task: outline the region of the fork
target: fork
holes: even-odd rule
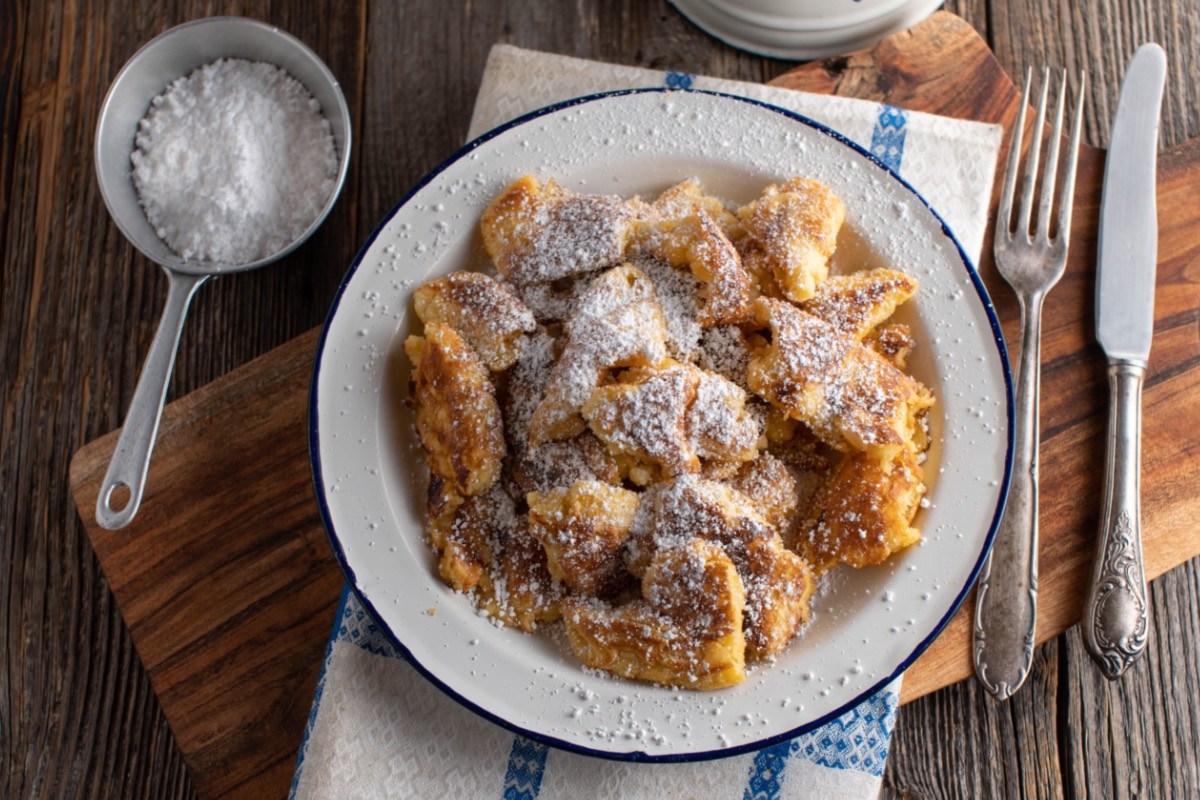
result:
[[[1032,70],[1027,73],[1020,111],[1013,132],[994,240],[994,257],[999,272],[1017,295],[1021,311],[1020,359],[1017,377],[1014,460],[1008,499],[991,552],[978,580],[974,629],[974,661],[976,673],[985,690],[997,700],[1007,699],[1021,687],[1031,667],[1035,640],[1037,588],[1039,398],[1041,317],[1044,298],[1062,276],[1066,263],[1086,75],[1081,76],[1072,134],[1063,158],[1064,171],[1056,208],[1053,204],[1066,99],[1066,72],[1062,74],[1053,129],[1047,148],[1047,159],[1039,188],[1038,173],[1050,80],[1050,69],[1046,69],[1023,176],[1022,192],[1015,222],[1013,218],[1013,197],[1020,169],[1022,137],[1031,88]],[[1040,196],[1036,220],[1031,220],[1035,192]],[[1055,236],[1050,235],[1052,213],[1057,212]]]

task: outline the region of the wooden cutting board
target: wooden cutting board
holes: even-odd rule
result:
[[[118,431],[82,447],[71,463],[70,481],[76,505],[172,729],[202,796],[272,797],[286,793],[343,579],[330,550],[313,497],[307,447],[307,392],[317,336],[315,329],[166,407],[144,502],[132,526],[113,533],[95,527],[92,511]],[[1081,153],[1070,261],[1063,280],[1046,302],[1043,346],[1041,584],[1038,641],[1057,635],[1079,619],[1100,501],[1106,395],[1104,360],[1093,340],[1092,296],[1103,151],[1085,147]],[[1200,434],[1200,210],[1193,187],[1200,183],[1200,139],[1160,155],[1159,190],[1160,243],[1155,336],[1144,406],[1143,515],[1148,576],[1153,577],[1200,553],[1194,522],[1200,515]],[[772,82],[777,86],[870,99],[943,115],[1011,124],[1019,102],[1018,92],[973,28],[944,11],[865,52],[803,66]],[[904,702],[971,675],[968,604],[905,676]],[[1011,342],[1017,341],[1017,306],[985,255],[981,269]]]

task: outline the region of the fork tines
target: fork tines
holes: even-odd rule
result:
[[[1034,192],[1037,185],[1048,94],[1051,81],[1051,74],[1048,67],[1044,72],[1031,143],[1023,175],[1023,185],[1018,217],[1014,225],[1012,203],[1022,152],[1022,144],[1026,113],[1030,100],[1032,69],[1028,70],[1020,109],[1014,129],[997,221],[997,236],[1003,235],[1010,241],[1020,232],[1027,241],[1060,242],[1065,245],[1069,236],[1077,157],[1081,134],[1086,73],[1080,72],[1075,115],[1064,161],[1065,168],[1056,209],[1052,205],[1060,159],[1061,138],[1066,100],[1067,74],[1065,69],[1061,74],[1054,125],[1047,147],[1047,159],[1042,177],[1036,231],[1030,231]],[[1051,216],[1055,210],[1059,216],[1054,238],[1049,235]]]

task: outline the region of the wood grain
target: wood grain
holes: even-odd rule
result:
[[[129,531],[115,535],[89,526],[89,533],[180,743],[205,795],[283,783],[288,775],[276,775],[254,758],[271,760],[241,723],[250,718],[275,731],[273,753],[294,753],[301,724],[294,717],[303,708],[282,707],[258,686],[296,686],[295,695],[309,694],[325,632],[312,619],[326,619],[337,590],[336,570],[320,542],[321,530],[309,497],[303,442],[304,388],[312,358],[313,336],[307,335],[171,406],[165,421],[154,469],[172,477],[151,490],[146,512]],[[1005,123],[1015,115],[1018,95],[974,31],[952,15],[938,15],[910,34],[888,40],[872,53],[805,67],[774,80],[778,85],[903,102],[909,107]],[[1082,156],[1075,240],[1080,242],[1064,283],[1079,290],[1053,294],[1048,310],[1059,336],[1047,336],[1047,363],[1068,365],[1047,374],[1045,462],[1059,474],[1079,475],[1086,485],[1053,487],[1077,496],[1097,495],[1099,476],[1085,464],[1097,437],[1103,393],[1086,407],[1098,357],[1084,333],[1090,291],[1089,242],[1094,241],[1101,153],[1087,148]],[[1076,588],[1090,570],[1088,505],[1075,504],[1043,520],[1044,586],[1040,639],[1059,633],[1079,616]],[[960,615],[934,647],[907,673],[904,694],[906,702],[970,675],[967,615]],[[1184,150],[1180,168],[1163,180],[1163,241],[1185,241],[1199,223],[1175,197],[1196,174],[1194,152]],[[87,519],[114,440],[115,433],[84,449],[73,464],[72,481],[81,511]],[[1151,576],[1198,550],[1180,537],[1186,526],[1147,527]],[[1200,288],[1175,274],[1175,252],[1165,246],[1160,310],[1200,307]],[[270,651],[272,672],[248,678],[241,651]],[[198,703],[227,722],[219,737],[193,722]],[[1194,341],[1181,352],[1184,379],[1200,383],[1200,375],[1185,372],[1200,355]],[[1147,451],[1157,449],[1152,415],[1157,395],[1147,393]],[[267,625],[295,646],[288,660],[262,631]],[[1006,292],[985,260],[983,268],[994,293]],[[1172,500],[1147,493],[1147,506],[1169,508]],[[1003,310],[1010,333],[1015,333],[1015,306]],[[214,499],[194,501],[183,515],[176,509],[201,492]],[[1047,489],[1044,506],[1054,510],[1061,495]],[[203,560],[191,552],[198,540],[209,547]],[[195,675],[205,675],[205,692],[196,689]],[[1043,740],[1054,724],[1035,728]],[[257,512],[251,522],[240,517],[247,508]],[[254,486],[255,502],[239,501]],[[1052,442],[1067,441],[1061,458]],[[302,541],[303,559],[289,548]]]
[[[1051,696],[1023,691],[1002,706],[991,703],[974,681],[960,683],[905,707],[899,721],[885,777],[885,797],[1013,797],[1026,774],[1059,776],[1027,797],[1192,797],[1200,792],[1200,713],[1191,699],[1199,695],[1195,665],[1200,663],[1196,600],[1200,592],[1200,561],[1194,559],[1151,583],[1152,640],[1142,664],[1116,684],[1098,678],[1076,627],[1039,648],[1030,683],[1057,687]],[[983,10],[971,20],[987,37],[1003,68],[1013,76],[1044,65],[1088,72],[1086,141],[1099,147],[1107,144],[1108,128],[1127,59],[1142,41],[1159,41],[1168,52],[1168,78],[1161,132],[1164,148],[1200,135],[1200,94],[1196,71],[1200,66],[1200,5],[1194,2],[1142,2],[1138,0],[1087,0],[1068,4],[1023,0],[947,2],[950,11]]]
[[[316,331],[303,336],[172,404],[161,428],[155,467],[159,480],[134,524],[125,530],[94,535],[93,544],[153,684],[201,795],[257,797],[280,792],[290,780],[342,580],[315,510],[310,476],[296,466],[307,462],[306,407]],[[97,486],[90,478],[107,468],[107,456],[72,462],[72,484],[87,470],[90,490],[79,502],[96,502]]]
[[[298,2],[276,10],[267,3],[139,3],[0,3],[2,130],[0,134],[0,422],[0,598],[0,797],[189,797],[195,789],[67,494],[69,452],[121,423],[159,315],[166,282],[155,267],[136,254],[108,218],[93,178],[91,157],[95,118],[108,85],[126,59],[145,41],[178,22],[222,11],[269,19],[300,35],[340,75],[352,106],[361,107],[361,19],[338,3]],[[345,219],[355,200],[340,202],[329,225],[282,265],[204,287],[183,340],[172,395],[186,393],[320,322],[357,238]]]
[[[329,224],[306,247],[276,267],[205,286],[185,333],[172,394],[179,397],[319,323],[355,246],[410,182],[436,163],[462,139],[486,50],[495,41],[616,61],[752,80],[775,78],[790,65],[739,53],[704,36],[660,0],[580,0],[562,9],[532,0],[459,4],[414,0],[406,3],[147,0],[134,4],[65,0],[31,3],[0,3],[0,646],[0,797],[80,796],[189,797],[194,789],[67,495],[67,458],[75,448],[120,424],[156,322],[166,282],[124,242],[104,211],[91,176],[92,123],[109,79],[142,42],[173,24],[216,13],[244,14],[277,23],[313,46],[341,79],[355,116],[359,145],[347,189]],[[1112,685],[1097,678],[1074,631],[1041,647],[1029,689],[1004,705],[995,705],[968,681],[904,706],[884,781],[889,797],[1115,796],[1186,797],[1200,795],[1200,716],[1196,667],[1200,660],[1200,571],[1195,560],[1151,584],[1154,629],[1145,660],[1126,680]],[[1090,68],[1089,140],[1102,146],[1126,55],[1145,38],[1166,44],[1170,66],[1162,136],[1166,146],[1200,134],[1200,81],[1197,74],[1199,11],[1194,0],[1091,0],[1048,4],[1032,0],[950,0],[946,4],[986,35],[1008,73],[1043,64]]]
[[[1041,559],[1038,642],[1066,629],[1081,617],[1083,595],[1054,588],[1085,586],[1092,567],[1092,549],[1102,484],[1102,437],[1107,412],[1103,356],[1092,337],[1096,230],[1104,153],[1087,145],[1081,149],[1070,257],[1064,278],[1046,300],[1046,329],[1043,335]],[[1197,457],[1197,443],[1179,435],[1180,420],[1200,421],[1200,374],[1179,380],[1200,365],[1200,344],[1195,330],[1200,317],[1200,271],[1192,269],[1200,250],[1200,208],[1188,199],[1200,174],[1189,166],[1200,154],[1200,139],[1167,152],[1159,178],[1160,244],[1155,341],[1145,401],[1143,488],[1145,526],[1155,541],[1147,546],[1147,571],[1156,576],[1197,554],[1198,548],[1187,521],[1200,507],[1189,470],[1178,468]],[[876,97],[912,109],[1012,125],[1020,95],[978,37],[958,18],[942,12],[907,34],[891,37],[869,53],[804,66],[771,82],[801,90]],[[906,675],[904,697],[912,700],[946,684],[945,676],[970,675],[969,619],[961,613],[934,646]],[[1019,314],[1012,292],[995,271],[988,246],[979,268],[1000,315],[1008,343],[1019,341]],[[991,211],[994,217],[1001,182],[998,178]],[[896,77],[916,75],[922,79],[908,83]]]

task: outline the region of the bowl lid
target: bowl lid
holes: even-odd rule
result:
[[[679,12],[707,33],[734,47],[770,57],[792,60],[811,60],[867,48],[888,35],[916,24],[941,6],[941,0],[670,0]]]

